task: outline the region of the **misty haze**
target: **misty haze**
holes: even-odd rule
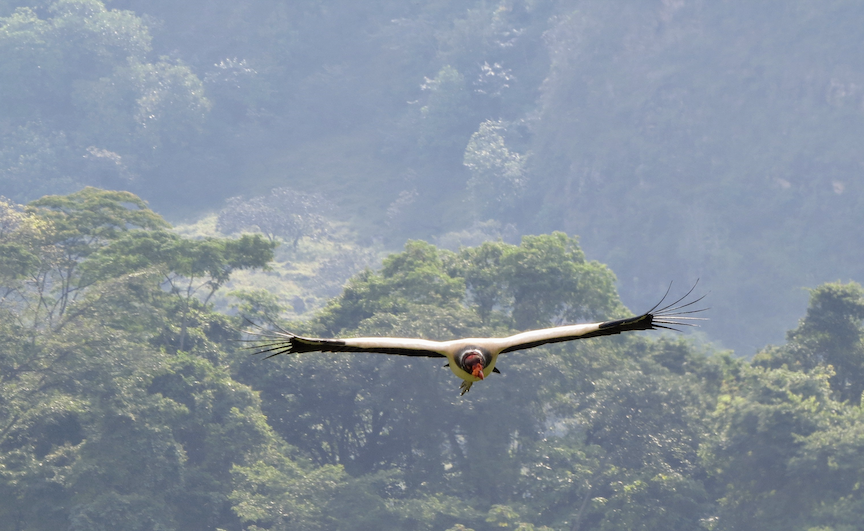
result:
[[[0,0],[0,530],[278,530],[559,531],[664,530],[853,531],[864,521],[864,287],[864,140],[864,5],[859,2],[652,0],[438,0],[210,0]],[[437,340],[509,336],[529,329],[630,318],[654,307],[668,291],[671,303],[694,287],[691,300],[702,296],[699,325],[550,344],[500,355],[496,368],[462,397],[443,358],[312,352],[264,359],[242,342],[257,325],[318,338],[401,337]]]

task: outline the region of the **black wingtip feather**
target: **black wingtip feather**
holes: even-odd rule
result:
[[[306,351],[299,347],[300,343],[297,335],[283,329],[271,321],[269,325],[271,329],[265,328],[244,316],[244,320],[255,330],[246,329],[241,332],[249,337],[236,340],[240,342],[252,344],[242,348],[246,350],[252,350],[251,355],[258,355],[269,354],[263,359],[268,359],[283,354],[298,353]]]
[[[693,300],[684,302],[693,293],[699,282],[698,278],[693,285],[683,296],[671,303],[661,307],[662,303],[667,297],[672,284],[669,287],[660,302],[643,315],[649,317],[650,323],[650,329],[666,329],[681,332],[683,331],[677,328],[686,326],[693,327],[698,327],[698,324],[687,321],[703,321],[709,319],[702,317],[696,317],[691,315],[707,311],[709,307],[692,309],[692,306],[702,301],[708,294],[703,295]]]

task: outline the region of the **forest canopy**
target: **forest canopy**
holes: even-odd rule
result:
[[[0,336],[0,529],[248,529],[369,529],[490,530],[497,529],[854,529],[860,519],[864,443],[859,372],[864,360],[864,291],[859,284],[827,284],[812,290],[809,311],[783,345],[766,348],[749,362],[672,335],[628,335],[552,345],[503,357],[497,374],[460,399],[455,392],[452,374],[431,359],[354,354],[311,354],[267,360],[250,356],[237,344],[244,317],[216,312],[210,299],[239,269],[269,267],[275,243],[262,236],[203,240],[181,238],[136,195],[89,188],[67,196],[47,196],[23,206],[4,199],[0,213],[0,258],[3,264]],[[558,233],[523,238],[519,245],[492,242],[451,252],[417,240],[386,259],[381,269],[357,274],[339,295],[309,321],[278,324],[313,336],[402,335],[436,339],[508,334],[527,326],[628,315],[614,288],[615,276],[605,265],[586,260],[576,238]],[[273,308],[265,297],[245,294],[246,310]]]

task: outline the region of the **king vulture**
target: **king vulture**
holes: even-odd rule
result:
[[[705,319],[688,315],[704,311],[708,308],[692,309],[704,296],[689,302],[681,302],[693,292],[695,285],[683,297],[668,305],[660,307],[667,295],[650,310],[641,315],[634,317],[595,323],[569,325],[528,331],[502,338],[469,338],[446,341],[436,341],[414,338],[366,337],[331,339],[303,337],[281,329],[246,332],[255,338],[247,340],[254,343],[255,354],[268,354],[266,358],[284,354],[300,354],[310,352],[366,352],[405,356],[446,358],[451,371],[462,380],[460,397],[469,391],[474,382],[485,379],[492,373],[501,373],[495,366],[500,354],[527,349],[546,344],[617,334],[628,331],[667,329],[677,331],[676,326],[695,326],[691,321]]]

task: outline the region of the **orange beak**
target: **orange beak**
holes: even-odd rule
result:
[[[472,376],[476,377],[482,380],[486,379],[485,378],[483,372],[484,366],[480,363],[476,363],[473,367],[472,372]]]

